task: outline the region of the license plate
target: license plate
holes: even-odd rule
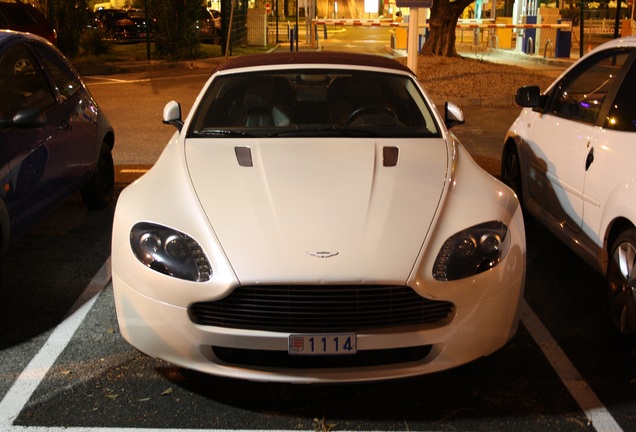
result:
[[[288,350],[289,354],[296,355],[342,355],[355,354],[357,351],[357,335],[352,333],[338,334],[293,334],[289,336]]]

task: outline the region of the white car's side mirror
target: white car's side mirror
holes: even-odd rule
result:
[[[181,116],[181,108],[179,103],[175,101],[169,101],[165,106],[163,112],[163,124],[170,124],[176,127],[180,132],[183,126],[183,122]]]
[[[451,102],[446,102],[445,107],[444,121],[447,129],[451,129],[453,127],[464,123],[464,117],[463,112],[458,106]]]

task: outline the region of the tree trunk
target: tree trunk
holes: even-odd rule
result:
[[[431,9],[431,16],[429,22],[430,33],[426,39],[421,51],[421,55],[436,55],[450,57],[458,56],[455,46],[456,37],[455,35],[457,23],[460,16],[463,11],[473,0],[458,0],[454,1],[444,0],[435,0]]]

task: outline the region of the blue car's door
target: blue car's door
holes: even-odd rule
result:
[[[56,105],[48,110],[51,119],[55,118],[59,128],[68,133],[56,135],[58,141],[51,145],[55,145],[55,153],[52,158],[61,177],[60,181],[64,186],[75,190],[81,184],[90,177],[95,166],[101,144],[98,140],[98,109],[97,105],[82,83],[80,78],[71,68],[66,61],[62,58],[50,47],[40,43],[33,42],[29,44],[34,50],[43,69],[48,78],[57,101]]]
[[[35,52],[23,42],[9,47],[0,54],[0,116],[4,125],[0,131],[1,180],[0,193],[10,214],[12,239],[18,237],[67,196],[78,185],[78,179],[95,160],[94,140],[87,141],[90,129],[95,127],[93,118],[85,113],[91,108],[77,108],[82,104],[77,101],[80,92],[75,91],[67,97],[61,96],[58,88],[50,79],[50,74],[41,65]],[[44,124],[13,124],[7,121],[19,113],[24,113],[35,109],[47,118]]]

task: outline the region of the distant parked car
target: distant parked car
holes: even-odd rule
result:
[[[232,57],[214,71],[185,121],[177,101],[166,104],[163,121],[178,128],[153,168],[120,194],[114,219],[112,249],[112,275],[116,309],[122,336],[140,351],[184,367],[216,375],[262,381],[313,382],[371,381],[434,373],[486,356],[501,348],[516,333],[525,280],[525,234],[521,208],[512,190],[481,169],[448,129],[463,122],[463,112],[450,102],[440,114],[409,68],[381,56],[331,52],[298,52]]]
[[[100,9],[95,12],[95,23],[98,28],[102,28],[105,32],[108,39],[118,43],[133,42],[140,42],[147,39],[147,34],[151,39],[153,30],[152,19],[149,25],[146,21],[145,11],[138,9]]]
[[[79,76],[60,52],[46,40],[31,34],[0,30],[0,252],[4,252],[12,243],[70,195],[79,190],[86,205],[97,210],[108,205],[113,195],[114,183],[114,171],[111,153],[114,143],[114,131],[108,120],[88,91]]]
[[[199,10],[199,15],[195,24],[199,35],[199,39],[203,42],[209,42],[217,44],[220,43],[221,37],[221,16],[220,12],[202,7]]]
[[[0,3],[0,29],[5,29],[32,33],[40,36],[48,40],[53,44],[57,44],[57,33],[43,14],[34,7],[18,0],[12,1],[1,0]]]
[[[526,87],[519,90],[516,96],[517,103],[524,107],[505,137],[502,159],[502,177],[517,193],[526,211],[547,227],[561,240],[599,272],[607,277],[609,308],[612,320],[622,335],[636,337],[636,102],[636,38],[624,38],[605,43],[589,53],[570,67],[541,95],[539,87]]]

